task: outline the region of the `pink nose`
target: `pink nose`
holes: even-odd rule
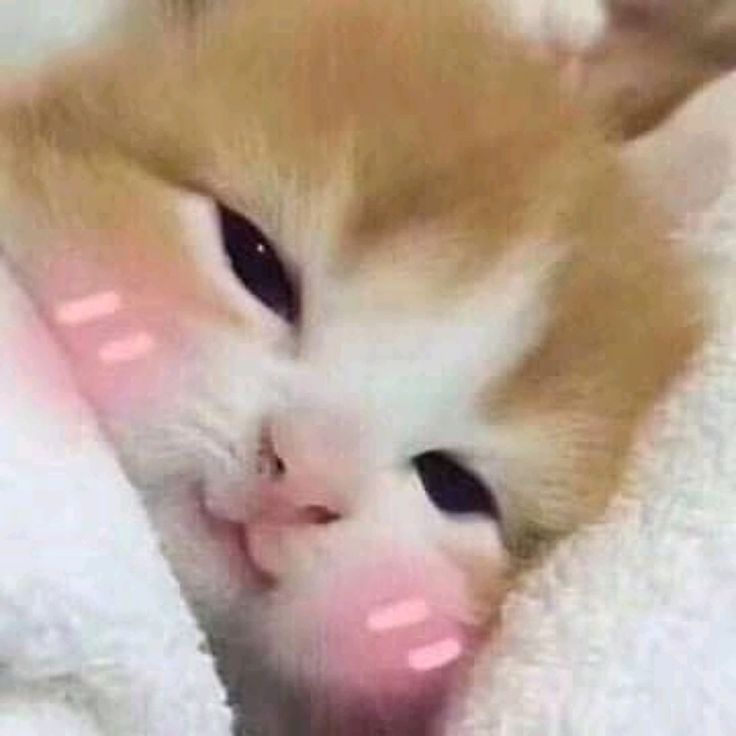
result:
[[[265,480],[257,485],[258,500],[249,524],[253,526],[283,527],[322,526],[338,521],[342,516],[336,502],[331,502],[321,487],[308,478],[288,475],[288,477]]]
[[[324,525],[341,518],[341,485],[349,474],[352,451],[345,432],[328,418],[299,412],[277,415],[266,426],[261,451],[262,481],[260,485],[259,516],[273,524],[302,524]]]
[[[339,430],[325,421],[299,414],[279,416],[270,422],[265,433],[262,451],[262,479],[257,485],[255,506],[246,528],[248,547],[252,561],[259,571],[277,579],[287,563],[289,546],[294,539],[309,533],[317,533],[320,529],[339,521],[345,514],[343,484],[348,476],[349,448]]]

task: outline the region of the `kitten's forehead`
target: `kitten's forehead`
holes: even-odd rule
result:
[[[362,286],[327,278],[311,306],[312,314],[299,341],[299,359],[305,371],[296,398],[338,408],[360,418],[366,436],[380,444],[379,454],[409,454],[471,441],[486,420],[478,396],[503,383],[538,343],[548,322],[554,259],[551,254],[563,255],[562,249],[540,248],[534,244],[518,245],[493,266],[485,277],[463,295],[443,301],[440,309],[433,309],[420,299],[406,306],[375,297],[382,285],[369,277]],[[412,273],[400,273],[395,275],[411,286]]]
[[[409,268],[414,285],[424,279],[435,292],[484,277],[519,241],[551,241],[557,217],[585,163],[590,134],[560,93],[552,72],[528,59],[525,50],[487,27],[473,2],[444,3],[323,2],[316,5],[290,0],[277,11],[258,2],[238,15],[217,48],[201,53],[188,104],[212,148],[200,164],[208,187],[223,193],[248,214],[264,220],[284,249],[308,259],[327,257],[331,269],[347,277],[383,260],[391,263],[394,271]],[[316,226],[331,231],[326,239],[313,237]]]
[[[247,3],[227,3],[207,21],[171,39],[154,38],[48,83],[49,95],[34,114],[34,125],[54,125],[84,149],[112,143],[164,176],[215,194],[267,227],[293,204],[330,185],[337,167],[345,169],[348,192],[338,212],[343,230],[335,255],[344,269],[354,268],[408,229],[428,226],[452,229],[464,235],[452,249],[452,278],[484,268],[513,243],[531,232],[542,237],[569,194],[571,176],[584,165],[590,132],[558,88],[553,71],[530,59],[525,49],[492,28],[484,4],[475,0],[393,1],[332,0],[251,0]],[[414,257],[436,260],[432,239],[417,239]]]

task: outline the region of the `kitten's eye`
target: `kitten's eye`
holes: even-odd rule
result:
[[[242,284],[268,307],[291,324],[298,322],[300,314],[300,302],[297,287],[277,253],[272,243],[256,225],[246,218],[218,203],[219,220],[225,250],[235,274]]]
[[[439,451],[433,451],[416,456],[413,461],[428,496],[438,509],[446,513],[456,515],[479,514],[495,519],[500,519],[499,508],[491,491],[479,478],[464,468],[447,453]]]

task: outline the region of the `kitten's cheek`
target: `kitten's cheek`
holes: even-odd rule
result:
[[[476,648],[479,633],[468,622],[469,602],[462,577],[458,570],[440,560],[429,561],[399,553],[387,557],[385,552],[373,560],[342,571],[313,603],[312,620],[320,623],[312,634],[318,645],[328,692],[338,692],[344,701],[395,702],[402,705],[434,706],[450,688]]]
[[[140,298],[146,280],[142,275],[134,287],[130,280],[92,262],[64,258],[49,267],[46,279],[39,289],[39,294],[54,332],[64,346],[79,384],[88,398],[99,408],[116,417],[127,417],[151,411],[155,397],[161,395],[166,372],[181,359],[183,345],[176,343],[173,315],[177,313],[175,300],[163,296],[155,301]],[[53,396],[53,386],[44,384],[43,363],[36,366],[38,385],[45,386],[44,397],[64,407],[65,395]],[[155,291],[151,284],[147,284],[149,293]]]

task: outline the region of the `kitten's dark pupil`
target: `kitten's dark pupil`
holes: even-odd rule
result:
[[[271,242],[257,226],[246,218],[218,203],[220,226],[225,250],[234,272],[243,285],[273,311],[292,324],[299,321],[300,307],[298,290]]]
[[[428,496],[438,509],[446,513],[456,515],[478,514],[499,520],[500,514],[496,501],[490,489],[478,478],[464,468],[447,453],[439,451],[426,452],[414,458],[414,464]]]

